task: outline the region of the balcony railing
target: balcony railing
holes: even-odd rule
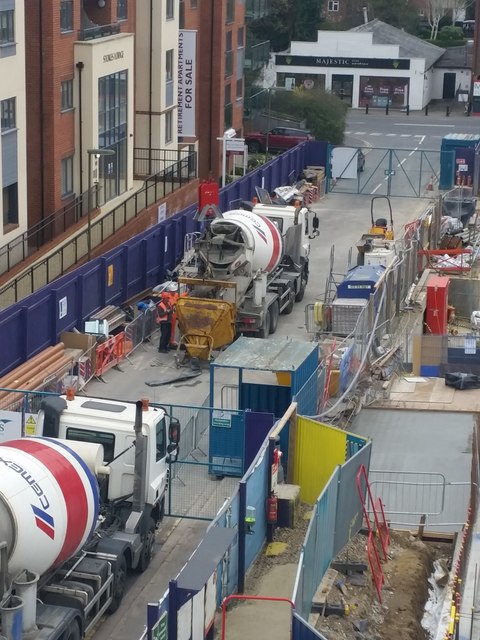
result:
[[[24,298],[67,272],[88,255],[88,245],[94,250],[147,208],[196,178],[196,152],[187,153],[177,162],[173,162],[146,180],[142,188],[106,214],[92,221],[90,229],[86,225],[71,236],[65,244],[31,266],[6,285],[0,288],[0,310]],[[137,157],[143,153],[147,149],[135,149]],[[151,150],[158,153],[161,158],[163,150]],[[88,240],[90,230],[90,243]]]
[[[115,24],[102,25],[85,28],[78,32],[78,41],[86,41],[106,37],[120,33],[120,23],[113,23]]]
[[[137,148],[134,148],[134,176],[138,179],[143,179],[166,172],[171,172],[173,165],[181,164],[183,176],[188,175],[189,179],[196,177],[196,154],[191,152],[187,149],[159,149]]]
[[[70,228],[88,213],[88,190],[61,208],[39,222],[7,244],[0,247],[0,274],[8,272],[16,265],[22,262],[48,242],[53,240]]]
[[[245,53],[244,67],[247,69],[256,70],[260,69],[268,63],[270,56],[270,41],[265,41],[251,46],[247,46]]]
[[[255,20],[259,19],[268,15],[270,11],[270,0],[247,0],[245,13],[245,17],[251,20]]]

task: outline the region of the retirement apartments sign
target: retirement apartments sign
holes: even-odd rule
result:
[[[180,30],[179,35],[178,58],[178,135],[186,137],[195,136],[195,102],[196,54],[196,31],[188,30]]]

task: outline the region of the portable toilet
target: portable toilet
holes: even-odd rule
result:
[[[474,177],[478,172],[475,171],[476,150],[479,146],[480,140],[480,134],[450,133],[443,137],[441,145],[440,162],[440,171],[439,190],[447,190],[457,185],[466,186],[472,186],[474,181]]]

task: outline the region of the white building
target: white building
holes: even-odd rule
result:
[[[19,0],[0,0],[0,112],[1,124],[0,147],[0,186],[2,194],[0,201],[0,212],[3,223],[0,229],[0,247],[12,241],[27,229],[27,190],[25,71],[24,1]]]
[[[412,110],[421,109],[432,99],[443,95],[434,95],[435,63],[446,53],[444,49],[431,44],[376,19],[347,31],[318,31],[317,42],[292,42],[289,51],[275,55],[275,86],[290,88],[294,86],[315,87],[335,93],[354,108],[367,106],[400,108],[408,105]]]

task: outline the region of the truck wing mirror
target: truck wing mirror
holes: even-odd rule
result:
[[[314,239],[314,238],[319,236],[319,219],[316,213],[315,213],[312,221],[312,225],[313,231],[311,235],[309,235],[309,239]]]
[[[171,417],[169,427],[169,441],[175,445],[175,446],[179,444],[180,438],[180,423],[177,418]]]
[[[169,463],[173,463],[177,461],[179,450],[178,445],[174,443],[172,443],[167,446],[167,462]]]

